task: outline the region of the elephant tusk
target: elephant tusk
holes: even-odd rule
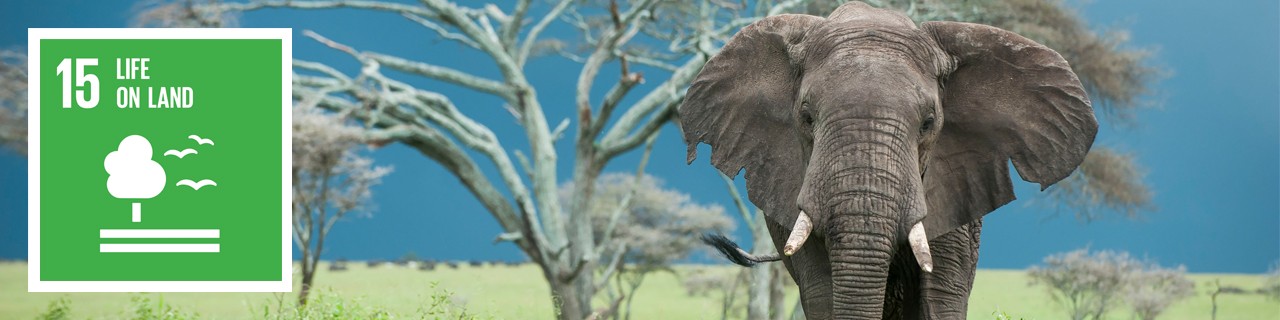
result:
[[[812,226],[809,216],[802,210],[801,210],[783,249],[783,253],[787,256],[793,255],[805,242],[809,236]]]
[[[931,273],[933,268],[932,259],[928,243],[928,238],[925,232],[922,222],[917,222],[912,228],[909,233],[908,238],[913,252],[919,264],[924,272]]]

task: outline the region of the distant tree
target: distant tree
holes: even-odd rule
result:
[[[1262,286],[1258,291],[1262,294],[1266,295],[1269,298],[1275,300],[1280,300],[1280,263],[1277,263],[1272,265],[1272,266],[1265,277]]]
[[[411,262],[417,262],[421,260],[414,251],[410,250],[401,256],[397,261],[397,263],[401,263],[406,265]]]
[[[1043,266],[1034,266],[1028,272],[1032,285],[1043,285],[1056,302],[1066,309],[1072,320],[1100,319],[1118,303],[1120,302],[1132,271],[1141,267],[1141,263],[1123,252],[1103,251],[1091,253],[1086,248],[1052,255],[1044,259]]]
[[[1249,292],[1239,287],[1222,285],[1220,279],[1216,279],[1208,284],[1213,286],[1209,293],[1211,300],[1211,320],[1216,320],[1216,317],[1218,309],[1218,296],[1222,294],[1248,294]]]
[[[293,220],[294,240],[302,254],[302,277],[298,300],[300,306],[305,305],[312,285],[317,267],[324,250],[324,243],[336,223],[349,214],[355,212],[368,214],[371,210],[368,204],[371,194],[371,187],[379,183],[382,177],[391,171],[389,167],[373,167],[372,160],[359,154],[358,150],[365,143],[363,129],[349,124],[338,116],[324,113],[304,101],[293,108],[292,150]]]
[[[722,270],[707,268],[696,268],[682,274],[681,285],[685,288],[687,296],[710,297],[718,294],[721,299],[721,320],[743,316],[742,311],[748,303],[745,299],[740,299],[745,292],[742,284],[748,281],[747,269],[733,268],[737,270]]]
[[[0,146],[7,147],[21,154],[27,154],[27,104],[28,100],[27,87],[28,83],[27,58],[24,53],[16,51],[0,50]]]
[[[671,263],[687,258],[694,250],[702,248],[696,241],[698,235],[708,232],[721,232],[732,229],[733,223],[724,213],[724,208],[717,205],[702,205],[694,202],[689,195],[679,191],[664,188],[661,179],[645,174],[606,173],[600,177],[595,188],[596,192],[588,208],[591,221],[597,231],[593,238],[604,247],[604,256],[613,256],[612,263],[601,267],[602,281],[611,281],[606,287],[610,301],[616,301],[622,308],[613,308],[617,319],[629,319],[635,293],[648,274],[655,272],[672,272]],[[560,187],[560,193],[567,202],[576,188],[571,182]]]
[[[1129,282],[1124,293],[1124,300],[1131,307],[1138,318],[1144,320],[1153,320],[1167,309],[1171,304],[1191,296],[1196,292],[1194,282],[1187,278],[1185,267],[1181,266],[1175,269],[1164,268],[1149,262],[1145,267],[1135,270],[1129,278]]]

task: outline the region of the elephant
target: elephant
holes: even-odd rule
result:
[[[1012,32],[987,25],[939,21],[917,24],[902,14],[851,1],[824,18],[800,13],[771,16],[744,27],[723,46],[694,78],[676,112],[690,163],[696,158],[699,142],[711,145],[711,165],[732,178],[744,169],[749,200],[762,209],[778,256],[752,256],[723,239],[717,245],[739,264],[781,259],[798,286],[807,319],[964,319],[976,269],[983,216],[1014,199],[1009,168],[1011,162],[1023,180],[1039,184],[1042,190],[1072,174],[1092,145],[1098,126],[1089,97],[1067,61],[1055,51]]]

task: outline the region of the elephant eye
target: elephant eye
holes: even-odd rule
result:
[[[932,116],[930,116],[924,120],[921,126],[921,131],[922,133],[927,132],[932,129],[935,121],[935,118]]]
[[[812,126],[814,122],[814,118],[809,110],[809,102],[802,102],[802,107],[800,113],[801,120],[807,125]]]

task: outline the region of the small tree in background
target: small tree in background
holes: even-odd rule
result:
[[[747,269],[735,268],[738,272],[725,272],[721,270],[706,268],[698,268],[685,273],[681,279],[681,285],[685,288],[687,296],[709,297],[715,294],[720,294],[722,311],[721,320],[743,316],[742,312],[749,303],[746,299],[740,299],[744,289],[742,284],[748,281]]]
[[[1140,266],[1139,262],[1123,252],[1103,251],[1091,253],[1086,248],[1052,255],[1044,259],[1044,266],[1034,266],[1028,272],[1033,285],[1044,285],[1055,301],[1066,309],[1072,320],[1100,319],[1118,303],[1132,271]]]
[[[1091,319],[1096,320],[1101,319],[1119,303],[1124,302],[1130,306],[1138,318],[1145,320],[1154,319],[1174,303],[1195,294],[1194,282],[1187,278],[1185,267],[1165,268],[1153,262],[1134,259],[1127,252],[1103,251],[1090,253],[1087,248],[1074,251],[1052,255],[1044,259],[1044,266],[1033,266],[1029,272],[1033,285],[1043,284],[1055,301],[1064,307],[1073,320]]]
[[[348,124],[336,115],[323,113],[304,101],[293,108],[292,176],[293,192],[293,220],[294,240],[302,254],[302,279],[298,299],[298,305],[305,305],[314,280],[315,272],[324,248],[324,242],[336,223],[349,213],[358,212],[369,213],[370,209],[367,204],[371,196],[371,187],[379,183],[384,175],[390,172],[389,168],[372,166],[372,160],[356,153],[365,141],[363,129]]]
[[[1211,320],[1216,320],[1218,308],[1218,296],[1222,294],[1230,294],[1241,295],[1250,293],[1242,288],[1234,286],[1226,285],[1227,286],[1222,285],[1220,279],[1216,279],[1206,285],[1212,285],[1213,289],[1208,292],[1211,300]]]
[[[1266,295],[1269,299],[1280,300],[1280,263],[1275,264],[1274,263],[1264,279],[1262,286],[1258,291],[1261,294]]]
[[[721,232],[732,229],[733,223],[724,213],[724,208],[717,205],[708,206],[695,203],[689,195],[675,190],[664,188],[661,179],[645,174],[606,173],[600,177],[595,188],[596,192],[589,208],[591,222],[596,230],[595,239],[605,248],[604,255],[615,257],[610,265],[602,265],[600,280],[604,281],[608,299],[621,307],[612,307],[614,318],[629,319],[632,299],[648,274],[662,271],[673,272],[670,265],[687,257],[701,245],[692,239],[705,232]],[[566,202],[570,200],[576,187],[568,183],[561,186],[560,193]]]
[[[27,104],[28,100],[27,89],[28,80],[27,67],[27,58],[25,54],[18,51],[0,50],[0,146],[8,147],[17,152],[25,155],[27,151]]]
[[[1194,282],[1187,278],[1185,267],[1181,266],[1175,269],[1163,268],[1150,262],[1144,267],[1136,271],[1130,276],[1127,288],[1124,292],[1124,300],[1132,308],[1139,319],[1146,320],[1152,320],[1165,311],[1169,306],[1178,301],[1192,296],[1195,292]]]

